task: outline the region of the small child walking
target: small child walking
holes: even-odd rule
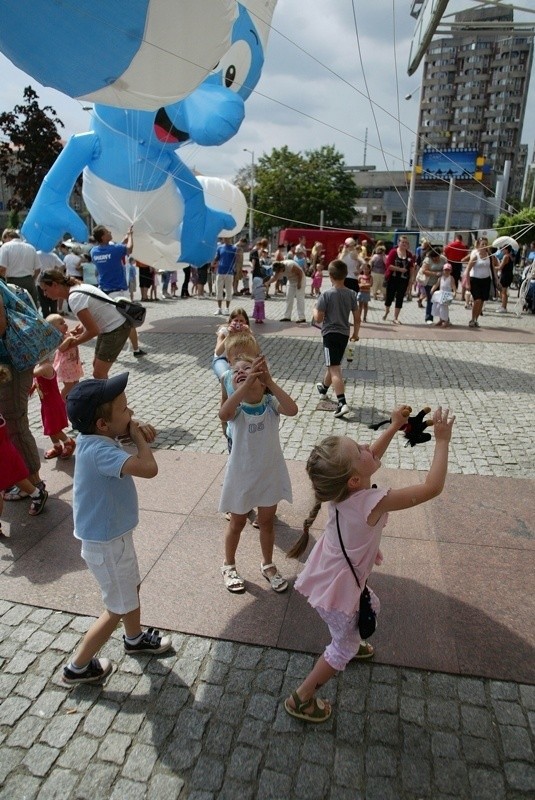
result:
[[[374,648],[361,641],[358,626],[360,596],[374,565],[383,562],[379,547],[382,531],[388,519],[388,512],[406,509],[426,502],[442,493],[447,472],[449,442],[455,418],[447,410],[437,409],[433,416],[435,448],[432,464],[424,482],[401,489],[376,488],[371,485],[371,478],[382,464],[380,460],[396,433],[406,422],[406,406],[393,411],[390,425],[372,445],[359,445],[349,437],[329,436],[313,449],[306,468],[314,490],[315,504],[304,524],[304,533],[288,555],[295,558],[305,550],[309,537],[309,530],[323,502],[328,502],[328,516],[325,530],[310,554],[295,584],[295,588],[304,595],[329,627],[332,640],[307,677],[284,703],[286,711],[292,716],[308,722],[321,723],[330,717],[332,710],[329,702],[315,698],[315,692],[339,671],[344,670],[351,659],[372,657]],[[370,591],[372,609],[378,614],[379,599]],[[342,548],[342,543],[353,569],[349,565]]]
[[[284,499],[292,503],[291,482],[280,444],[279,433],[279,415],[295,416],[298,411],[296,403],[272,378],[264,356],[253,359],[244,357],[237,359],[232,369],[233,393],[221,404],[219,416],[222,421],[232,421],[232,448],[227,465],[219,508],[223,512],[230,512],[230,519],[225,537],[225,559],[221,570],[225,587],[232,593],[244,593],[245,584],[236,567],[236,554],[241,534],[251,509],[256,508],[262,555],[260,570],[275,592],[284,592],[288,587],[288,582],[282,577],[273,561],[274,535],[274,519],[279,501]]]
[[[448,327],[451,325],[449,317],[449,307],[454,298],[456,290],[456,286],[455,281],[452,275],[452,268],[450,263],[446,263],[443,268],[442,275],[434,286],[431,291],[433,300],[432,309],[432,316],[440,318],[435,324],[436,327]]]
[[[43,488],[34,486],[28,478],[29,472],[20,454],[11,441],[9,435],[6,422],[0,413],[0,517],[3,511],[4,491],[12,486],[16,486],[31,497],[31,502],[29,512],[30,516],[37,516],[42,512],[48,498],[48,492]],[[1,524],[0,525],[0,535],[2,535]]]
[[[78,346],[70,346],[66,350],[60,345],[54,356],[53,366],[57,376],[57,380],[63,384],[61,391],[61,396],[65,400],[70,390],[77,384],[84,373]],[[70,332],[67,323],[61,314],[51,314],[46,317],[46,321],[50,322],[53,326],[61,332],[65,341]]]
[[[50,361],[44,360],[36,365],[33,370],[34,380],[30,394],[37,391],[41,404],[41,415],[44,434],[50,437],[53,447],[44,452],[44,459],[56,458],[65,459],[72,457],[76,446],[75,440],[64,432],[64,429],[69,427],[65,403],[59,389],[56,372]]]
[[[88,379],[75,386],[67,398],[68,413],[73,426],[80,432],[74,474],[73,497],[74,536],[81,541],[81,554],[100,587],[105,610],[90,627],[69,664],[63,668],[62,681],[67,685],[99,682],[111,672],[113,664],[106,658],[97,658],[96,654],[109,639],[121,620],[125,628],[124,649],[127,655],[163,653],[171,647],[171,639],[150,628],[143,632],[140,623],[139,589],[141,580],[133,540],[133,529],[137,526],[139,517],[138,500],[133,477],[152,479],[157,475],[158,467],[149,444],[155,440],[156,432],[152,426],[135,422],[125,394],[128,372],[104,380]],[[132,456],[123,449],[117,438],[128,436],[137,450]]]
[[[353,316],[353,329],[350,341],[358,341],[358,333],[360,325],[359,303],[357,293],[343,284],[347,274],[347,266],[342,260],[334,260],[329,264],[328,271],[332,286],[320,295],[313,312],[313,321],[321,325],[326,371],[322,382],[315,385],[322,398],[326,398],[330,385],[336,391],[337,406],[334,412],[336,418],[342,417],[350,411],[346,401],[341,363],[350,337],[349,315]]]
[[[252,296],[254,303],[252,316],[256,324],[263,324],[265,319],[265,303],[266,291],[265,282],[266,280],[263,275],[261,266],[258,263],[254,268],[252,274]]]
[[[315,265],[311,283],[311,297],[319,297],[321,294],[321,290],[323,279],[323,268],[324,266],[320,259]]]
[[[359,303],[359,312],[362,322],[366,322],[373,281],[373,277],[371,273],[371,265],[366,261],[359,272],[358,281],[359,290],[357,295]]]

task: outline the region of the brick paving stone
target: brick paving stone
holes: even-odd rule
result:
[[[292,781],[289,776],[265,768],[261,773],[259,778],[257,800],[281,800],[281,798],[289,798],[291,795],[291,787]]]
[[[503,776],[496,772],[480,768],[474,768],[469,770],[469,777],[471,793],[471,800],[504,800],[506,796],[505,782]]]
[[[25,767],[34,775],[41,777],[45,776],[60,754],[60,750],[54,747],[50,747],[44,744],[36,743],[29,749],[22,762]]]
[[[179,798],[185,783],[179,776],[164,774],[157,774],[152,776],[147,788],[147,800],[176,800]]]
[[[507,784],[513,789],[526,793],[531,792],[533,796],[535,792],[535,765],[515,761],[505,762],[505,773]]]
[[[146,797],[146,788],[144,784],[132,781],[131,780],[119,779],[115,785],[114,785],[110,800],[144,800]]]
[[[133,780],[146,782],[150,776],[157,758],[157,753],[154,747],[143,744],[134,744],[130,752],[122,773],[124,776]]]
[[[206,791],[211,791],[216,792],[222,787],[225,770],[225,767],[220,760],[212,757],[201,755],[198,760],[191,776],[191,783],[192,787]]]
[[[104,739],[98,751],[97,756],[101,761],[107,761],[122,765],[125,758],[126,752],[130,747],[132,743],[131,737],[125,734],[110,732]]]
[[[109,728],[120,708],[120,704],[106,700],[91,709],[84,722],[83,729],[85,733],[98,737],[103,736]]]
[[[79,771],[84,772],[95,754],[99,746],[98,741],[88,736],[80,735],[75,738],[65,747],[58,760],[58,766]]]
[[[529,734],[526,728],[511,726],[500,726],[500,733],[503,750],[506,758],[510,760],[524,760],[533,763],[534,759],[534,755]]]
[[[38,696],[29,713],[46,719],[51,719],[60,707],[65,702],[66,694],[64,691],[52,691],[46,691]]]
[[[510,702],[494,701],[492,704],[495,716],[499,723],[505,725],[515,725],[526,726],[526,719],[520,706],[516,703]]]
[[[413,794],[418,797],[428,797],[431,793],[431,765],[430,761],[424,758],[414,758],[403,753],[401,756],[401,782],[404,790]]]
[[[39,794],[39,800],[63,800],[71,795],[73,789],[78,780],[78,775],[70,771],[62,769],[54,769],[44,782]]]
[[[326,796],[329,786],[330,780],[328,770],[319,765],[307,763],[297,766],[297,775],[294,792],[296,798],[307,798],[307,800],[321,800]]]
[[[0,785],[3,784],[7,776],[13,771],[26,755],[26,749],[11,747],[12,748],[2,747],[0,750]]]
[[[490,712],[486,709],[469,706],[461,706],[461,722],[463,733],[469,734],[476,737],[481,737],[491,739],[494,733],[494,729],[492,719]]]
[[[82,777],[80,782],[76,788],[76,800],[94,800],[97,798],[106,798],[110,796],[112,786],[118,773],[118,768],[112,765],[97,763],[89,765]]]
[[[4,700],[0,706],[0,725],[6,725],[13,726],[29,707],[31,705],[31,701],[25,698],[17,697],[11,697]]]
[[[7,740],[7,745],[11,747],[17,747],[30,748],[38,737],[46,724],[44,720],[41,720],[30,717],[26,717],[19,722],[10,735]]]
[[[43,731],[41,735],[41,741],[45,742],[53,746],[61,748],[72,738],[82,719],[82,714],[76,713],[54,718],[48,724]]]
[[[0,789],[0,800],[35,800],[41,787],[41,781],[36,777],[28,775],[22,775],[18,774],[11,777]]]

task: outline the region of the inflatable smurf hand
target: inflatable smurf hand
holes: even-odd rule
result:
[[[86,224],[69,205],[64,195],[60,194],[44,182],[25,220],[21,230],[24,237],[29,242],[37,249],[47,252],[51,251],[67,232],[78,242],[85,242],[88,238],[88,232]]]
[[[194,224],[187,224],[187,210],[182,228],[180,262],[186,262],[195,266],[200,266],[213,259],[215,252],[215,245],[220,231],[235,227],[235,220],[232,215],[209,207],[204,207],[199,213]],[[201,219],[199,218],[201,214],[205,217],[200,230]],[[203,231],[199,237],[199,230]]]

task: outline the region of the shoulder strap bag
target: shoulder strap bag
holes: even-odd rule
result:
[[[141,326],[145,320],[146,312],[146,308],[140,303],[130,301],[124,298],[120,298],[116,300],[102,297],[96,293],[80,289],[73,289],[69,294],[80,293],[93,297],[98,300],[114,305],[119,314],[125,318],[129,322],[131,326],[136,328]]]
[[[339,541],[343,554],[352,572],[358,587],[361,591],[357,621],[357,627],[361,637],[364,640],[368,639],[375,631],[377,626],[377,616],[371,605],[371,595],[366,583],[362,588],[352,563],[347,554],[342,538],[339,523],[339,512],[336,508],[336,522]]]

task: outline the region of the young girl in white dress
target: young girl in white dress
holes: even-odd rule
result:
[[[232,593],[243,593],[245,589],[244,579],[237,573],[235,557],[241,534],[251,509],[256,508],[262,555],[260,570],[275,592],[284,592],[289,586],[273,562],[274,534],[273,524],[278,502],[283,499],[292,502],[291,482],[282,451],[279,436],[279,415],[295,416],[298,411],[296,403],[271,377],[264,355],[254,359],[243,357],[236,361],[232,368],[232,383],[234,391],[220,406],[219,416],[222,421],[232,421],[232,447],[224,480],[219,510],[231,514],[225,538],[225,560],[221,570],[226,588]]]
[[[450,263],[445,263],[441,276],[435,285],[432,290],[432,315],[439,318],[435,325],[447,327],[451,325],[449,317],[449,306],[455,295],[456,289],[456,285],[452,275],[452,268]]]

